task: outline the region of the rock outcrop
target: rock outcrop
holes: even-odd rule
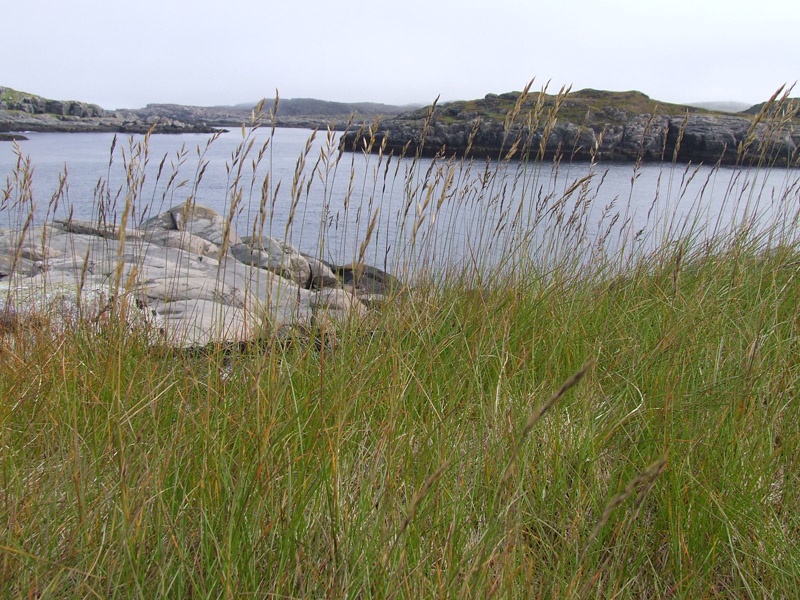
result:
[[[107,111],[95,104],[73,101],[53,100],[7,88],[0,87],[0,132],[21,131],[98,132],[115,132],[144,133],[152,129],[159,133],[207,133],[216,130],[203,122],[185,122],[174,116],[140,115],[132,111]]]
[[[82,102],[53,100],[7,88],[0,87],[0,131],[94,131],[145,132],[154,126],[157,133],[176,133],[213,132],[216,128],[235,127],[252,124],[256,102],[230,106],[214,106],[208,107],[172,104],[149,104],[143,108],[108,111],[97,105]],[[381,115],[397,115],[410,108],[376,103],[343,103],[301,98],[281,100],[274,115],[276,125],[284,127],[325,128],[333,124],[335,128],[344,129],[351,118],[356,121],[372,120]],[[274,101],[264,102],[261,122],[271,122],[269,114],[274,108]]]
[[[177,347],[202,347],[210,344],[251,342],[270,336],[282,336],[296,327],[306,331],[317,325],[327,330],[344,319],[364,317],[374,302],[399,291],[402,286],[396,278],[364,264],[336,266],[302,254],[290,244],[264,236],[257,239],[240,238],[227,220],[213,210],[196,205],[173,208],[123,232],[116,226],[76,220],[60,221],[24,231],[0,230],[0,330],[45,317],[53,327],[69,328],[79,321],[96,322],[103,314],[123,314],[130,326],[143,326],[154,343]]]
[[[517,92],[499,95],[491,94],[480,100],[451,103],[382,120],[374,131],[350,131],[342,139],[344,149],[358,151],[365,149],[413,153],[432,156],[442,153],[447,155],[505,158],[518,141],[513,156],[546,159],[618,161],[650,161],[671,160],[730,164],[763,160],[782,165],[796,165],[800,157],[800,123],[797,103],[773,103],[771,113],[761,120],[748,113],[732,114],[709,111],[695,107],[658,103],[638,92],[609,92],[584,90],[557,97],[532,93],[522,100]],[[516,118],[505,120],[518,109]]]

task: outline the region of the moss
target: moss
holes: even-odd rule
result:
[[[0,94],[0,101],[11,102],[18,102],[20,98],[24,96],[19,92],[10,88],[3,88],[3,90]]]

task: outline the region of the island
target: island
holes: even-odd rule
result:
[[[342,138],[344,150],[433,156],[437,155],[478,157],[614,161],[619,162],[675,160],[681,162],[734,164],[764,160],[776,165],[797,166],[800,143],[800,101],[776,95],[768,101],[739,113],[729,113],[690,106],[659,102],[638,91],[615,92],[586,89],[552,95],[544,92],[514,92],[487,95],[481,99],[437,104],[382,120],[375,127],[349,131]]]

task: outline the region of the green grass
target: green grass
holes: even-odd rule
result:
[[[420,277],[365,322],[353,321],[338,329],[335,347],[319,346],[300,334],[287,343],[269,340],[240,349],[210,348],[200,352],[170,351],[147,344],[146,332],[131,334],[115,323],[53,335],[45,325],[5,334],[0,357],[0,585],[6,597],[489,598],[789,598],[800,581],[800,385],[799,249],[790,234],[772,242],[746,227],[701,246],[665,243],[649,256],[628,264],[559,262],[554,266],[521,258],[511,269],[490,275],[466,269],[444,278]],[[584,367],[586,375],[559,396],[553,393]],[[556,401],[537,421],[531,417],[551,398]]]
[[[532,112],[538,118],[542,110],[546,111],[558,105],[557,113],[559,118],[580,125],[586,120],[589,112],[591,122],[599,122],[607,124],[618,124],[626,122],[624,115],[654,114],[660,116],[683,118],[688,112],[714,115],[727,114],[689,106],[659,102],[638,91],[619,92],[585,89],[573,92],[566,90],[558,94],[537,93],[528,95],[520,106],[522,113]],[[513,110],[523,92],[512,92],[496,96],[491,96],[485,99],[449,102],[442,106],[441,114],[437,118],[445,123],[452,123],[464,120],[460,113],[477,113],[485,120],[503,123],[507,113]],[[421,119],[425,117],[426,109],[419,109],[415,114]],[[751,115],[741,114],[740,116],[751,117]]]

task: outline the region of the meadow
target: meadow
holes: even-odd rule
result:
[[[778,198],[742,182],[774,168],[749,150],[728,177],[726,201],[740,208],[728,223],[648,213],[654,225],[642,234],[627,221],[625,204],[602,208],[602,226],[596,222],[589,180],[582,176],[566,188],[537,195],[537,148],[510,138],[508,154],[485,163],[442,157],[401,174],[387,155],[373,155],[373,178],[349,183],[343,209],[359,213],[352,259],[385,266],[407,283],[367,316],[340,322],[335,331],[298,331],[287,339],[266,332],[256,343],[176,350],[153,345],[147,331],[113,319],[54,330],[45,315],[23,327],[3,327],[0,350],[0,596],[12,598],[341,598],[792,598],[800,587],[800,345],[798,220],[800,216],[800,181],[788,180]],[[277,182],[247,180],[249,164],[269,157],[268,147],[253,147],[244,129],[239,154],[231,158],[228,214],[253,210],[256,226],[273,230],[270,213]],[[319,156],[299,156],[292,186],[291,216],[279,233],[289,233],[309,182],[348,177],[349,154],[329,142]],[[147,154],[146,139],[126,153],[128,176],[118,192],[98,187],[98,216],[115,201],[132,221],[149,199],[139,169]],[[388,256],[374,248],[376,206],[387,183],[403,187],[408,200]],[[19,169],[3,190],[2,210],[25,217],[30,208],[28,167],[21,156]],[[696,168],[665,159],[664,170],[678,192]],[[482,224],[464,247],[447,229],[462,219]],[[170,185],[168,193],[185,201],[202,179],[202,166],[186,186]],[[497,174],[521,158],[530,168],[509,183]],[[782,97],[776,96],[757,119],[780,118]],[[457,207],[443,224],[435,215],[445,203]]]

